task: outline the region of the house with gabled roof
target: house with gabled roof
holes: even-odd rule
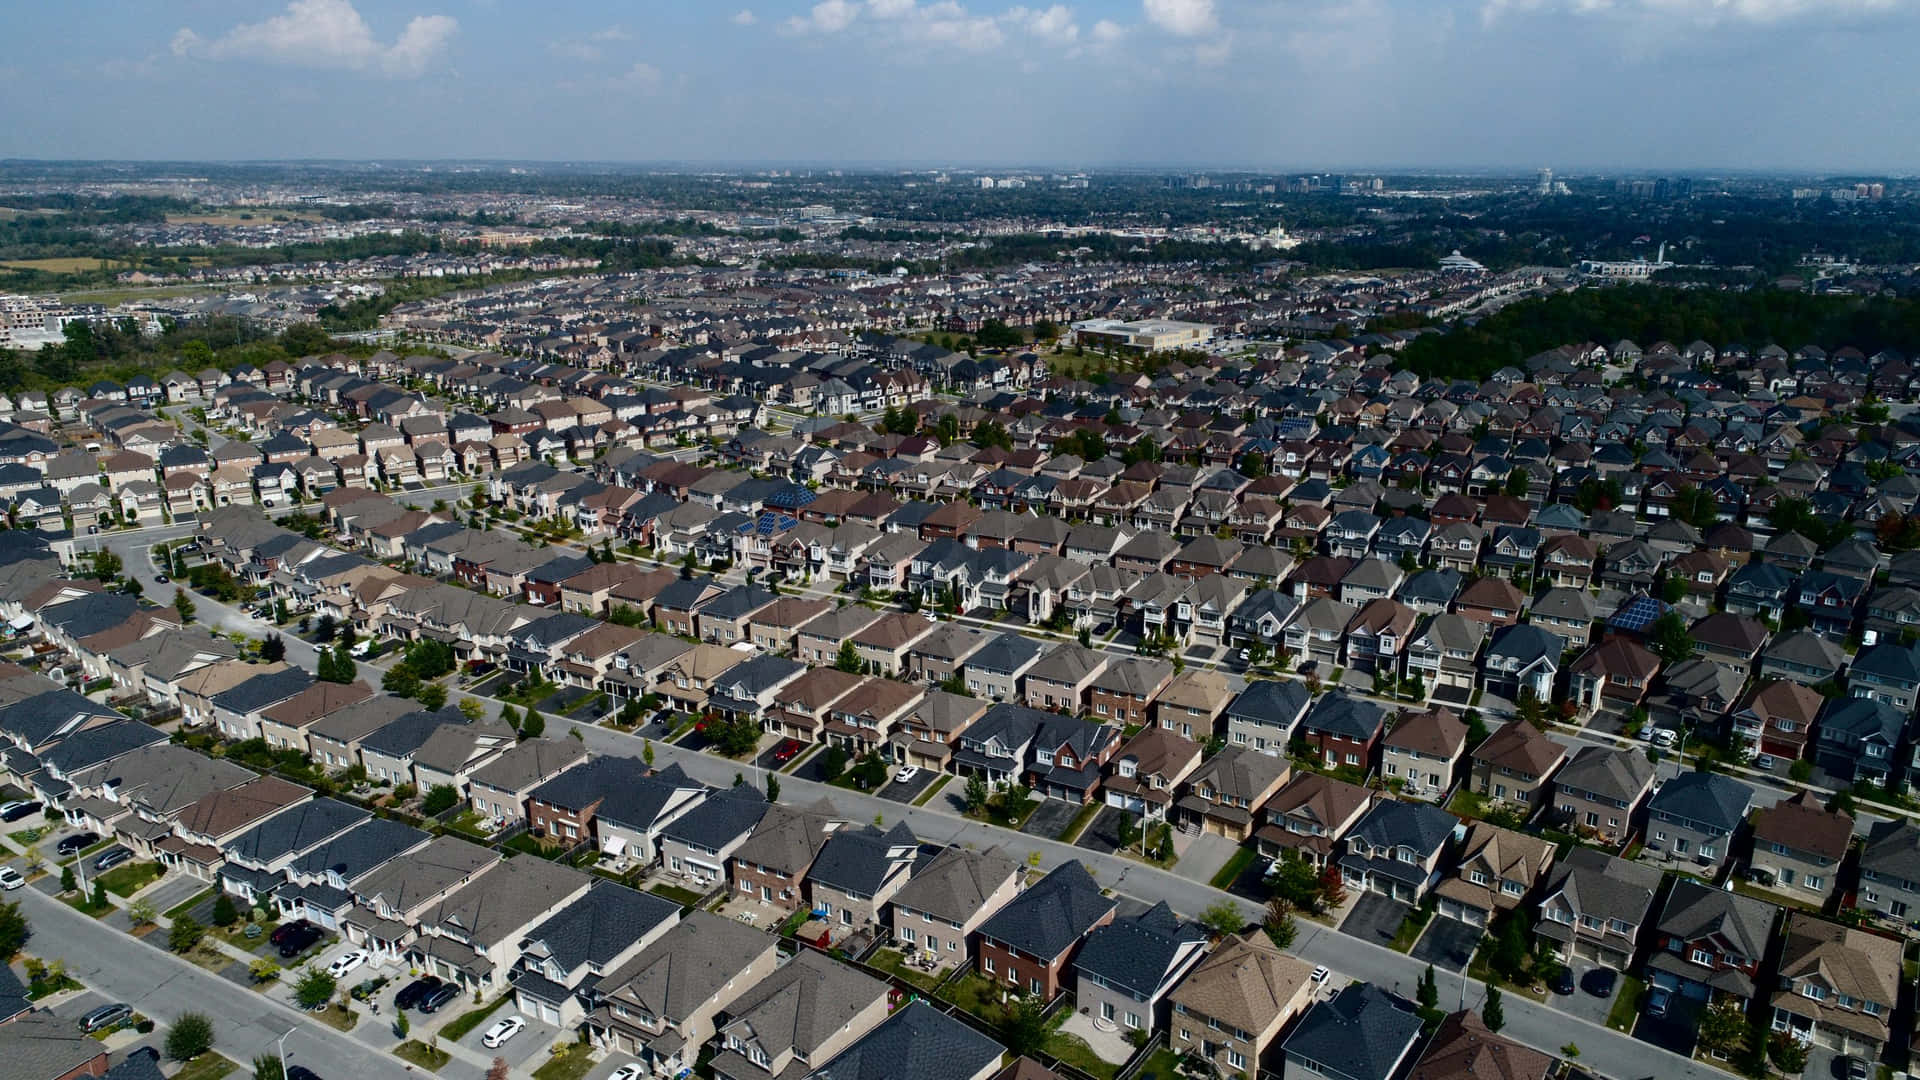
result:
[[[770,977],[780,965],[776,938],[752,927],[697,909],[624,964],[597,980],[590,995],[595,1005],[585,1024],[595,1045],[634,1056],[659,1075],[673,1075],[691,1066],[698,1052],[714,1036],[723,1008]]]
[[[618,969],[677,925],[682,914],[678,903],[606,880],[594,880],[583,895],[531,929],[517,942],[518,957],[509,975],[516,1009],[526,1017],[570,1031],[580,1024],[592,1007],[592,986],[603,972]]]
[[[1275,756],[1284,756],[1299,722],[1305,715],[1314,698],[1300,680],[1279,680],[1257,679],[1249,682],[1225,709],[1226,738],[1229,745],[1253,748],[1259,752]]]
[[[909,880],[894,895],[889,909],[890,931],[893,942],[912,952],[936,971],[973,963],[977,928],[1020,892],[1022,866],[995,846],[979,852],[953,844],[916,868]]]
[[[1309,965],[1277,948],[1264,933],[1227,936],[1211,954],[1197,964],[1170,993],[1169,1043],[1180,1054],[1196,1054],[1228,1074],[1270,1069],[1277,1062],[1280,1034],[1312,1004],[1314,992]]]
[[[1114,920],[1116,903],[1105,895],[1080,861],[1069,861],[1061,864],[992,914],[977,930],[978,971],[991,982],[1003,983],[1048,1002],[1064,988],[1069,966],[1089,932]]]
[[[1766,902],[1689,879],[1677,879],[1656,922],[1648,967],[1650,984],[1684,998],[1704,1002],[1732,999],[1744,1009],[1758,989],[1762,964],[1782,910]]]
[[[1845,927],[1799,911],[1788,914],[1778,969],[1779,980],[1769,1000],[1772,1007],[1771,1029],[1802,1043],[1878,1059],[1893,1035],[1891,1020],[1903,978],[1901,942],[1863,930]]]
[[[1282,1080],[1312,1080],[1327,1077],[1341,1077],[1347,1080],[1391,1080],[1400,1072],[1418,1045],[1423,1023],[1407,999],[1394,996],[1371,983],[1357,982],[1342,988],[1332,999],[1315,1003],[1282,1042],[1285,1063]]]
[[[1544,884],[1557,850],[1552,842],[1535,836],[1475,821],[1468,824],[1455,870],[1436,885],[1437,913],[1475,926],[1486,927],[1499,914],[1520,908]]]
[[[1556,863],[1540,905],[1534,932],[1542,949],[1563,960],[1582,959],[1624,970],[1633,955],[1663,877],[1654,867],[1619,859],[1592,848],[1576,847]]]
[[[1402,718],[1382,740],[1382,771],[1389,785],[1399,782],[1398,793],[1403,797],[1433,802],[1441,802],[1452,786],[1455,770],[1466,749],[1468,726],[1443,705],[1429,711]]]
[[[1210,935],[1202,926],[1180,920],[1163,901],[1141,914],[1118,918],[1091,931],[1074,961],[1076,1007],[1088,1009],[1099,1021],[1111,1023],[1127,1031],[1155,1031],[1164,1026],[1171,1010],[1167,995],[1205,958]]]
[[[1841,866],[1852,844],[1854,818],[1841,810],[1827,810],[1811,792],[1803,791],[1772,806],[1757,811],[1752,818],[1753,845],[1748,880],[1812,903],[1823,905],[1838,885]]]
[[[1366,772],[1372,765],[1375,747],[1384,731],[1386,715],[1382,707],[1370,700],[1335,690],[1321,696],[1298,726],[1296,738],[1306,741],[1316,757],[1324,761],[1329,768],[1347,767]]]
[[[1516,719],[1502,726],[1471,752],[1469,785],[1474,792],[1492,801],[1520,807],[1528,815],[1546,802],[1555,773],[1567,759],[1567,748],[1530,724]]]
[[[1648,799],[1645,843],[1641,857],[1656,863],[1685,866],[1708,877],[1715,877],[1732,852],[1735,831],[1743,826],[1753,800],[1753,788],[1723,774],[1688,771],[1667,781]]]
[[[1345,837],[1346,852],[1337,860],[1343,879],[1350,888],[1381,894],[1396,900],[1418,904],[1439,880],[1439,864],[1449,847],[1460,821],[1452,815],[1430,805],[1385,799],[1375,802]]]
[[[1597,746],[1584,746],[1555,774],[1551,805],[1570,828],[1595,836],[1609,845],[1622,844],[1637,825],[1636,816],[1654,784],[1654,767],[1640,751]]]
[[[719,1050],[709,1063],[715,1076],[727,1080],[768,1080],[806,1073],[815,1062],[826,1063],[885,1020],[890,1008],[889,985],[814,950],[803,949],[764,980],[735,997],[718,1016],[716,1038]]]

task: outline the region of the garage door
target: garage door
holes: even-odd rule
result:
[[[1463,907],[1458,901],[1442,898],[1438,902],[1437,907],[1438,913],[1445,917],[1466,922],[1466,915]]]

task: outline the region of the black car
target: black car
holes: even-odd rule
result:
[[[1846,1055],[1835,1058],[1832,1068],[1833,1075],[1838,1080],[1864,1080],[1871,1075],[1871,1069],[1866,1061],[1856,1056]]]
[[[319,928],[309,923],[302,927],[287,934],[279,943],[279,953],[282,958],[293,958],[319,941],[324,935]]]
[[[451,1002],[459,996],[459,988],[451,984],[442,984],[421,997],[417,1006],[418,1011],[424,1014],[435,1013],[440,1008]]]
[[[115,847],[101,854],[94,862],[93,867],[96,872],[103,872],[130,861],[134,858],[133,851],[124,847]]]
[[[56,846],[57,855],[63,857],[76,854],[98,842],[100,838],[97,833],[89,832],[78,833],[61,839]]]
[[[1570,995],[1574,992],[1575,986],[1573,975],[1570,969],[1562,967],[1558,971],[1551,983],[1553,993],[1563,996]]]
[[[1611,968],[1599,967],[1588,972],[1582,977],[1581,984],[1584,990],[1595,997],[1606,998],[1612,994],[1617,983],[1618,972]]]
[[[0,821],[15,822],[32,814],[41,812],[43,808],[42,803],[36,800],[19,800],[0,806]]]
[[[274,945],[279,945],[290,935],[311,927],[313,924],[303,919],[279,925],[269,934],[269,942]]]
[[[441,980],[433,976],[424,976],[409,984],[397,993],[394,1002],[396,1009],[405,1009],[415,1007],[426,996],[444,984]]]
[[[322,1080],[319,1076],[311,1070],[301,1065],[289,1065],[285,1073],[285,1080]]]

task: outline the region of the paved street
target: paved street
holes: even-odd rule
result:
[[[402,1062],[246,988],[228,982],[166,952],[115,933],[103,933],[95,921],[32,889],[14,892],[32,925],[31,951],[37,955],[64,960],[70,973],[105,997],[130,1003],[167,1024],[185,1011],[206,1013],[214,1023],[217,1051],[246,1067],[256,1055],[272,1052],[276,1040],[293,1028],[286,1047],[290,1061],[307,1063],[323,1075],[388,1080],[407,1080],[410,1072]],[[440,1075],[465,1080],[477,1079],[483,1070],[455,1060]]]

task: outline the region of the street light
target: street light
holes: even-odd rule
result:
[[[286,1080],[287,1072],[287,1057],[284,1045],[284,1040],[298,1030],[297,1026],[291,1028],[276,1040],[278,1055],[282,1069],[282,1080]]]

